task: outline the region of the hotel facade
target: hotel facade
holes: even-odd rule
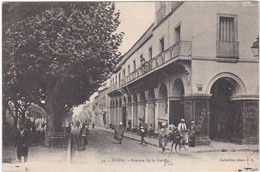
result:
[[[124,54],[115,71],[108,80],[109,86],[106,92],[109,98],[107,125],[111,124],[116,125],[122,121],[127,128],[133,132],[138,129],[140,119],[144,119],[146,123],[154,128],[157,134],[162,122],[177,125],[182,117],[188,126],[194,120],[199,129],[197,142],[203,144],[209,144],[211,139],[226,140],[238,143],[254,144],[258,142],[259,59],[259,54],[252,54],[252,45],[257,39],[259,31],[258,5],[248,2],[193,2],[175,1],[173,2],[155,2],[155,21],[128,52]]]

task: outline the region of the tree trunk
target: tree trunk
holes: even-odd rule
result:
[[[45,139],[44,144],[47,146],[49,146],[50,137],[54,135],[54,111],[53,104],[55,104],[51,101],[47,101],[49,102],[45,105],[46,114],[47,112],[46,127]]]
[[[6,124],[6,113],[7,111],[5,106],[3,106],[3,112],[2,110],[3,115],[2,120],[3,120],[3,124]]]
[[[64,114],[64,109],[60,107],[56,106],[55,105],[54,113],[55,111],[54,120],[54,126],[55,130],[54,131],[60,134],[63,134],[63,129],[62,122]]]
[[[14,120],[14,128],[16,131],[17,127],[18,117],[15,117]]]

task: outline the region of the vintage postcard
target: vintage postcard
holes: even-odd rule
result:
[[[111,1],[42,1],[24,2],[2,1],[2,171],[38,171],[63,172],[122,171],[259,171],[259,1],[134,1]]]

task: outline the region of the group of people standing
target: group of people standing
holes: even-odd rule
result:
[[[194,121],[191,121],[191,124],[188,129],[184,119],[181,119],[180,122],[177,127],[172,124],[171,124],[167,127],[166,123],[164,122],[162,123],[161,128],[159,132],[159,147],[163,147],[164,148],[166,146],[169,135],[172,132],[178,132],[182,138],[183,137],[184,137],[185,143],[189,145],[191,147],[195,147],[195,138],[196,134],[198,131],[198,127],[196,126]],[[149,143],[145,141],[145,136],[146,138],[147,134],[154,132],[153,128],[151,132],[151,128],[153,127],[148,127],[148,126],[145,122],[141,120],[142,122],[140,123],[138,133],[141,137],[141,144],[145,144]],[[121,145],[124,134],[125,128],[122,122],[120,122],[114,129],[114,137]]]

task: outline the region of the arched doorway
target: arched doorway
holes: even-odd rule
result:
[[[211,88],[211,92],[212,96],[210,104],[210,124],[209,133],[210,139],[217,139],[231,141],[232,138],[236,132],[236,130],[239,131],[239,128],[241,124],[240,116],[236,112],[235,105],[233,101],[231,101],[231,97],[235,95],[239,91],[238,89],[240,88],[238,83],[234,80],[226,77],[227,78],[221,78],[215,81]]]
[[[169,120],[170,124],[174,124],[176,127],[179,123],[181,118],[185,118],[184,113],[184,101],[183,103],[184,88],[183,83],[181,79],[176,79],[172,87],[172,96],[170,100],[170,104],[169,111],[170,111],[169,116]]]
[[[127,97],[127,115],[128,113],[127,118],[127,127],[129,130],[130,132],[132,128],[132,107],[131,109],[132,105],[132,102],[131,97],[129,94]]]
[[[126,98],[125,95],[123,99],[122,112],[122,120],[124,127],[126,127],[127,117],[126,104]]]
[[[150,125],[154,130],[155,128],[155,96],[154,89],[151,89],[150,91],[149,89],[148,96],[147,104],[148,108],[148,116],[147,119],[148,117],[147,121],[149,127]]]
[[[137,117],[138,113],[137,102],[138,102],[137,95],[134,95],[133,98],[133,128],[137,128],[138,126],[138,115]]]
[[[168,111],[168,93],[167,88],[165,84],[162,84],[160,87],[159,91],[158,100],[158,124],[160,129],[161,127],[162,122],[167,122],[168,124],[168,115],[167,117]]]

